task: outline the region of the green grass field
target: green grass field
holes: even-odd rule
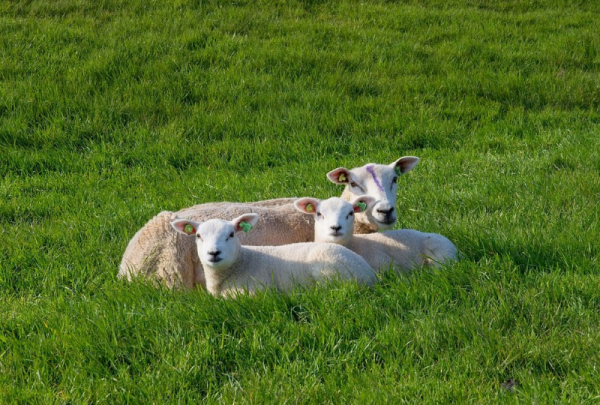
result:
[[[599,3],[594,1],[442,0],[391,2],[326,1],[76,0],[0,1],[0,358],[0,404],[161,403],[598,403],[600,399],[600,68]],[[211,201],[250,201],[289,196],[331,197],[342,192],[324,174],[338,166],[355,167],[369,162],[390,163],[403,155],[419,155],[422,163],[399,181],[398,227],[445,234],[464,252],[464,260],[437,273],[419,272],[403,279],[389,273],[372,290],[341,282],[284,295],[268,292],[235,300],[216,299],[202,291],[173,291],[116,279],[117,267],[130,237],[156,213]]]

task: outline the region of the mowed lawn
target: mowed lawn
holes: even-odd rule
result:
[[[0,404],[157,403],[598,403],[600,399],[600,44],[600,3],[591,1],[447,0],[388,2],[373,1],[30,0],[0,2]],[[422,163],[399,180],[397,227],[440,233],[451,239],[463,253],[462,261],[435,272],[421,271],[405,277],[387,273],[373,289],[340,282],[281,294],[271,291],[235,300],[216,299],[203,291],[171,291],[138,281],[129,284],[116,278],[123,251],[133,234],[157,213],[212,201],[249,201],[292,196],[332,197],[343,191],[324,176],[335,167],[391,162],[404,155],[420,156]]]

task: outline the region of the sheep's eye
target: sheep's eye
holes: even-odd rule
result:
[[[350,184],[350,186],[354,188],[358,188],[362,191],[364,192],[364,189],[357,183],[353,181],[351,181]]]
[[[392,180],[392,182],[390,188],[391,190],[397,182],[398,177],[394,177]]]
[[[234,236],[234,232],[231,232],[229,236],[229,238],[233,238]]]
[[[346,216],[349,217],[354,216],[354,212],[353,211],[349,212],[350,213]]]
[[[196,234],[197,239],[201,239],[200,240],[202,239],[200,234]]]
[[[316,212],[316,216],[319,217],[323,216],[322,215],[320,212]]]

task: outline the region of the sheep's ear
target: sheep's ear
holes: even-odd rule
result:
[[[185,219],[178,219],[171,222],[171,225],[177,232],[188,235],[195,235],[200,225],[200,223],[191,220]]]
[[[410,156],[402,157],[393,163],[388,166],[392,167],[395,171],[399,175],[406,173],[416,167],[420,160],[418,157]]]
[[[364,212],[370,209],[375,205],[378,200],[375,198],[371,196],[366,195],[364,196],[360,196],[353,200],[352,204],[354,209],[354,213],[359,213]]]
[[[250,231],[251,228],[255,226],[258,221],[259,215],[254,213],[247,213],[249,214],[244,214],[232,220],[231,223],[233,225],[236,232],[242,231],[246,232]]]
[[[305,197],[306,198],[301,198],[295,201],[294,205],[297,210],[304,213],[314,215],[316,212],[319,202],[319,200],[313,198]]]
[[[332,182],[336,184],[348,184],[350,180],[351,177],[350,170],[347,169],[343,167],[342,167],[335,169],[327,173],[327,178]]]

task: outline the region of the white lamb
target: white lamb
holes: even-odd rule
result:
[[[364,213],[376,206],[376,200],[370,196],[362,196],[354,199],[351,203],[336,197],[321,201],[313,198],[302,198],[296,201],[295,205],[299,211],[313,215],[315,219],[315,242],[328,242],[342,245],[357,253],[364,258],[375,271],[386,269],[392,264],[397,272],[401,272],[423,266],[436,267],[440,264],[457,259],[457,250],[454,244],[443,235],[432,233],[425,233],[410,229],[394,230],[377,233],[358,235],[353,235],[353,224],[355,217],[355,213]]]
[[[245,203],[220,202],[199,204],[176,212],[163,211],[146,223],[131,239],[124,253],[119,269],[118,277],[131,280],[133,276],[147,276],[163,282],[169,287],[181,286],[192,288],[199,286],[205,287],[205,279],[202,266],[195,252],[195,245],[192,241],[173,231],[170,223],[176,218],[187,218],[199,222],[214,218],[232,219],[244,213],[258,213],[262,219],[253,232],[246,235],[240,235],[241,245],[272,246],[313,241],[314,235],[314,218],[299,213],[293,205],[297,198],[281,198]],[[378,196],[379,202],[372,212],[357,214],[354,233],[369,233],[392,226],[396,220],[394,209],[396,202],[397,177],[413,169],[420,160],[416,157],[409,156],[400,158],[389,165],[371,163],[364,166],[352,169],[339,168],[332,171],[326,176],[336,184],[347,184],[341,197],[349,201],[361,194]]]
[[[233,296],[240,292],[246,291],[251,294],[260,289],[271,287],[284,291],[296,285],[304,285],[337,277],[341,279],[353,279],[360,283],[371,285],[377,281],[375,274],[363,258],[343,246],[324,243],[304,243],[282,246],[264,246],[242,247],[237,235],[239,231],[249,231],[256,223],[259,216],[255,214],[244,214],[230,221],[212,219],[202,223],[186,219],[174,220],[171,224],[177,232],[187,235],[196,236],[197,252],[204,269],[207,290],[215,296]]]
[[[188,209],[177,212],[163,211],[146,223],[133,237],[126,248],[119,270],[118,277],[131,280],[133,276],[146,276],[163,282],[169,287],[182,287],[193,288],[197,286],[205,288],[206,284],[203,267],[197,256],[194,240],[173,231],[170,223],[178,218],[185,217],[200,222],[215,218],[223,218],[229,220],[246,213],[257,213],[264,219],[255,228],[252,233],[239,235],[243,245],[278,245],[312,241],[314,236],[313,219],[298,212],[293,205],[294,199],[279,199],[271,206],[264,206],[259,203],[255,205],[240,203],[208,203],[203,205],[203,209]]]

